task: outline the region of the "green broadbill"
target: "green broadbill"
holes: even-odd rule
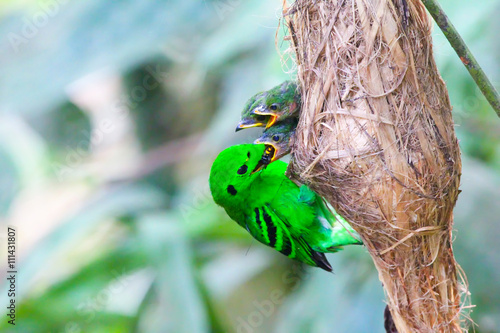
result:
[[[293,81],[286,81],[278,85],[267,91],[259,93],[250,98],[242,112],[241,119],[235,131],[250,127],[264,127],[268,128],[277,122],[292,117],[297,117],[300,110],[301,96],[297,84]]]
[[[211,170],[209,182],[212,195],[216,203],[224,208],[228,215],[260,242],[275,249],[288,257],[328,271],[333,271],[324,253],[336,252],[346,245],[362,244],[358,235],[341,216],[327,208],[321,197],[304,185],[300,187],[285,176],[287,164],[281,161],[272,162],[265,169],[262,157],[266,150],[265,144],[244,144],[230,147],[221,152],[214,162]]]
[[[274,149],[270,151],[269,163],[279,159],[284,156],[290,153],[291,149],[291,145],[293,140],[296,128],[298,123],[298,119],[294,117],[286,119],[280,122],[275,123],[272,127],[268,128],[263,132],[262,136],[254,141],[255,144],[264,144],[272,146]]]

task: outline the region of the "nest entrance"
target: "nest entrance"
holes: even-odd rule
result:
[[[356,0],[320,1],[298,0],[284,12],[296,58],[303,105],[295,139],[289,173],[325,197],[351,224],[360,234],[375,263],[388,298],[388,304],[399,332],[462,332],[461,293],[467,288],[458,280],[464,277],[454,259],[451,242],[452,212],[457,198],[461,169],[460,153],[455,133],[447,90],[438,72],[432,55],[431,23],[421,2],[417,0]]]

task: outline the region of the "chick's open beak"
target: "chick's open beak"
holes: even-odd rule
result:
[[[263,162],[267,164],[274,162],[277,158],[278,148],[271,143],[266,141],[261,141],[260,139],[256,139],[253,144],[265,144],[266,148],[262,158]]]
[[[269,120],[266,126],[266,129],[272,126],[276,123],[277,119],[277,116],[273,115],[272,115]]]
[[[274,145],[270,144],[266,144],[266,148],[265,153],[263,157],[264,160],[265,158],[269,159],[269,163],[267,164],[274,162],[277,158],[277,154],[278,150]]]
[[[243,121],[243,120],[239,122],[235,130],[235,132],[237,132],[241,130],[246,128],[259,127],[263,127],[266,125],[264,124],[259,122]]]
[[[266,127],[266,129],[270,127],[276,123],[278,116],[274,113],[267,111],[261,107],[257,107],[259,108],[254,109],[253,113],[255,114],[267,116],[271,116],[270,117],[265,127]]]

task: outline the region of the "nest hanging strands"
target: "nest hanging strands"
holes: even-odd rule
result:
[[[461,168],[460,154],[451,114],[451,107],[446,87],[437,70],[432,53],[431,22],[419,0],[298,0],[284,12],[296,57],[302,94],[302,110],[293,149],[294,156],[289,169],[290,175],[309,185],[328,200],[352,225],[361,235],[374,261],[387,294],[389,307],[399,332],[462,332],[461,297],[466,290],[465,277],[454,259],[451,242],[452,212],[457,198]]]

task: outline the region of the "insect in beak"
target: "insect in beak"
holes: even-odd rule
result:
[[[259,171],[264,168],[269,164],[274,161],[276,152],[276,149],[271,145],[267,145],[266,143],[266,148],[264,153],[262,157],[259,161],[257,165],[251,174],[255,174],[254,173]]]

